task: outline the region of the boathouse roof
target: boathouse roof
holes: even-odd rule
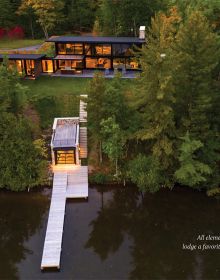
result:
[[[54,122],[53,128],[54,132],[52,140],[52,144],[53,148],[67,148],[76,147],[79,141],[79,127],[78,129],[79,123],[79,118],[56,118]]]

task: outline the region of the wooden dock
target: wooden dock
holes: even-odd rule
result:
[[[64,227],[65,207],[67,198],[88,198],[88,166],[82,166],[78,164],[59,164],[57,165],[53,165],[53,171],[54,175],[53,180],[53,187],[50,207],[47,227],[44,245],[42,258],[41,265],[41,269],[50,268],[55,268],[60,269],[60,262],[62,246],[62,239]],[[87,127],[84,126],[79,128],[79,136],[80,158],[87,158]],[[81,123],[86,123],[87,121],[86,103],[84,101],[80,101],[80,114],[79,119]],[[87,94],[80,97],[86,98]],[[68,135],[65,137],[69,137]]]
[[[62,245],[62,240],[64,220],[66,200],[67,176],[67,172],[55,172],[54,177],[53,184],[53,188],[50,208],[48,221],[46,235],[44,245],[42,260],[41,265],[41,269],[52,267],[60,268],[60,257]]]

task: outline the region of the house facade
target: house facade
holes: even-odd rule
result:
[[[106,74],[110,71],[114,71],[116,69],[123,72],[128,71],[140,71],[141,67],[135,56],[135,54],[142,46],[145,42],[145,27],[141,26],[140,29],[140,37],[105,37],[83,36],[64,36],[52,37],[46,41],[54,44],[55,48],[55,57],[48,57],[43,54],[39,55],[35,54],[29,54],[9,55],[9,61],[17,67],[19,73],[23,73],[27,76],[35,78],[42,74],[47,75],[52,75],[57,72],[60,75],[72,75],[85,73],[86,71],[93,70],[103,70]]]

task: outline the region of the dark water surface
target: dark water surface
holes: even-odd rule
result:
[[[63,249],[61,257],[61,269],[58,273],[54,271],[40,272],[40,265],[47,222],[51,191],[47,189],[39,192],[16,194],[5,192],[0,192],[0,279],[109,279],[142,279],[146,280],[161,279],[205,279],[220,279],[220,250],[182,250],[182,244],[220,244],[220,241],[196,241],[198,234],[215,235],[220,235],[219,215],[220,211],[220,201],[206,197],[205,194],[182,189],[177,189],[173,191],[162,191],[154,195],[147,194],[143,199],[133,187],[111,189],[93,187],[89,189],[89,201],[67,201],[63,241]]]

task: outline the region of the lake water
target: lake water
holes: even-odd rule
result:
[[[51,194],[51,190],[46,188],[41,191],[36,191],[29,193],[18,193],[0,192],[0,279],[117,279],[142,279],[146,280],[161,279],[220,279],[220,250],[183,250],[182,245],[199,245],[204,243],[213,245],[220,244],[220,241],[196,241],[198,235],[220,235],[219,215],[220,211],[220,201],[208,198],[204,194],[180,188],[172,191],[164,190],[154,195],[146,194],[144,198],[132,187],[121,188],[91,187],[89,191],[89,200],[67,201],[63,240],[63,248],[61,258],[61,268],[60,272],[52,271],[41,272],[40,266]]]

